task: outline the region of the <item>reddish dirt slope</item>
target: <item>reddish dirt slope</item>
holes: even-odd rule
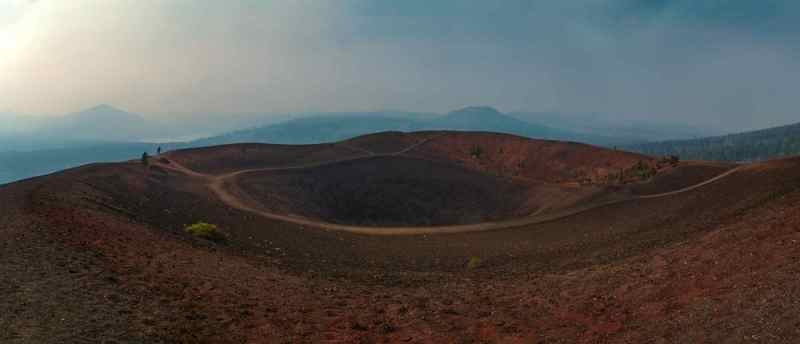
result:
[[[749,166],[704,187],[667,197],[619,203],[541,225],[478,233],[395,237],[377,237],[325,231],[265,219],[221,205],[196,178],[158,169],[147,170],[135,163],[94,165],[0,187],[0,343],[56,342],[237,343],[389,343],[393,342],[494,343],[738,343],[745,342],[794,343],[800,334],[800,279],[800,159],[787,159]],[[182,231],[183,225],[201,220],[215,222],[230,236],[222,245],[193,238]]]
[[[374,134],[366,135],[351,139],[343,142],[344,144],[361,149],[380,154],[387,154],[401,151],[421,141],[428,140],[436,137],[442,135],[442,132],[415,132],[411,133],[395,132],[383,132]]]
[[[705,162],[683,162],[680,167],[663,171],[650,180],[631,184],[626,186],[627,190],[636,195],[649,195],[662,193],[680,189],[703,182],[732,169],[736,167],[736,164],[727,163]]]
[[[539,181],[558,183],[588,181],[604,183],[609,175],[632,167],[640,161],[655,166],[655,160],[639,154],[617,151],[576,143],[542,140],[536,140],[505,134],[465,132],[449,132],[407,153],[412,156],[438,160],[454,161],[467,167],[499,175],[519,177]]]

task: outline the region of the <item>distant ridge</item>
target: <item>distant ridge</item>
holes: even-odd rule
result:
[[[41,131],[50,135],[71,139],[106,141],[135,141],[146,135],[149,129],[146,120],[139,115],[122,110],[107,104],[102,104],[81,111],[73,113],[51,120]]]
[[[800,123],[734,134],[687,140],[677,140],[628,146],[627,149],[649,155],[677,155],[683,159],[702,160],[735,161],[757,161],[788,156],[800,155]]]
[[[233,132],[191,142],[190,146],[200,146],[233,143],[252,142],[286,144],[305,144],[333,142],[362,135],[386,131],[459,130],[492,132],[512,134],[531,138],[576,141],[598,145],[609,145],[618,143],[614,138],[573,132],[524,121],[487,106],[472,106],[453,111],[441,116],[421,116],[410,113],[390,112],[344,113],[325,114],[292,120],[282,123]]]
[[[555,139],[573,140],[576,139],[575,133],[556,129],[543,125],[530,123],[502,113],[493,107],[485,106],[471,106],[450,112],[444,116],[436,118],[426,124],[424,129],[461,130],[476,130],[515,134],[532,138]]]
[[[141,122],[146,121],[141,116],[115,107],[107,104],[101,104],[96,106],[77,112],[66,115],[65,117],[71,120],[99,120],[104,121],[119,120]]]

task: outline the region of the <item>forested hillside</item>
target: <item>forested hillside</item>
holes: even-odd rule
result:
[[[743,161],[755,161],[786,156],[800,155],[800,123],[790,125],[748,132],[690,140],[668,141],[628,146],[627,149],[649,155],[661,156],[666,155],[678,155],[681,159],[700,160]]]

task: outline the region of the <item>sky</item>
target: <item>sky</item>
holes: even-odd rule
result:
[[[111,0],[0,0],[0,113],[61,114],[107,103],[130,111],[155,116],[198,113],[361,111],[387,109],[440,113],[470,105],[492,105],[503,111],[552,111],[597,113],[615,120],[644,120],[704,126],[726,131],[746,130],[799,121],[797,87],[800,65],[800,2],[791,0],[647,0],[497,1],[475,0],[249,0],[233,1],[187,0],[153,1]]]

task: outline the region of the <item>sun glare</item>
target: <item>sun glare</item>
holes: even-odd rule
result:
[[[5,29],[7,30],[0,31],[0,54],[4,55],[14,48],[15,44],[14,37],[11,30]]]
[[[0,6],[0,10],[4,11],[0,17],[0,62],[5,62],[14,54],[17,45],[17,41],[15,33],[24,13],[20,3],[12,2]]]
[[[41,7],[38,3],[23,1],[11,4],[9,8],[3,7],[2,9],[7,11],[4,16],[0,19],[0,67],[9,62],[19,55],[25,42],[29,40],[30,33],[36,29],[41,20],[37,19],[39,17],[36,10]]]

